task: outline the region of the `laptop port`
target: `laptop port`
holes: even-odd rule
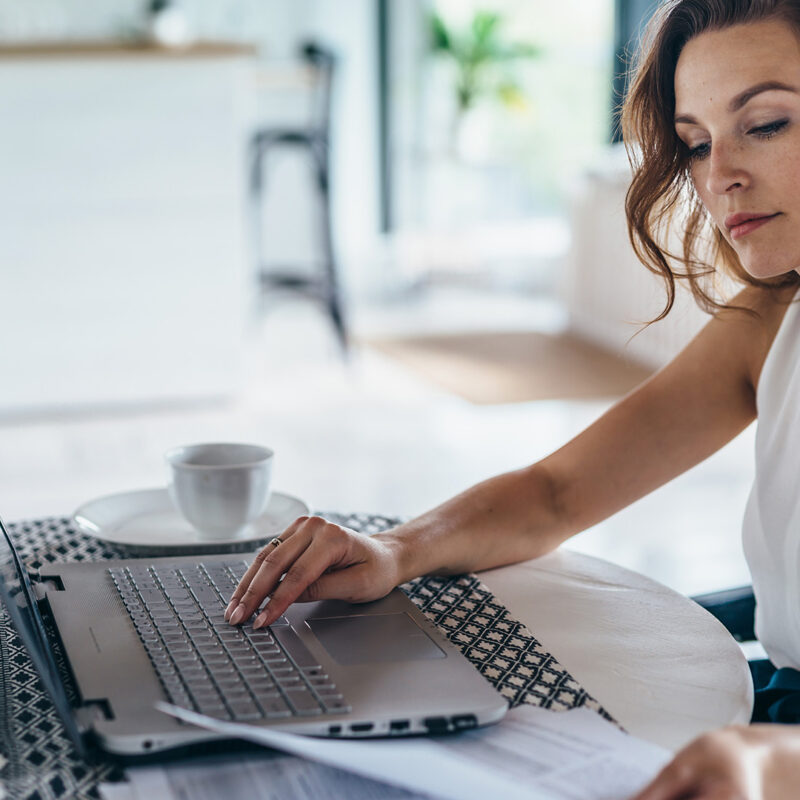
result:
[[[374,728],[373,723],[358,723],[350,725],[350,731],[355,733],[368,732]]]
[[[462,715],[451,717],[451,723],[455,731],[470,729],[477,727],[477,718],[471,714],[466,715]]]
[[[342,725],[330,725],[327,732],[331,735],[339,735],[342,731]]]
[[[435,734],[446,733],[450,728],[448,720],[444,717],[429,717],[422,720],[429,734]]]
[[[401,732],[409,730],[410,726],[410,722],[407,720],[394,720],[390,722],[390,731],[395,732]]]

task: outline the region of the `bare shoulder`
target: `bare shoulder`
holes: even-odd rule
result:
[[[779,328],[797,290],[798,286],[791,286],[778,290],[769,290],[756,287],[748,287],[739,292],[730,302],[730,307],[721,310],[715,315],[713,327],[717,329],[717,334],[723,337],[729,349],[729,354],[740,359],[749,383],[753,388],[757,386],[762,367]]]

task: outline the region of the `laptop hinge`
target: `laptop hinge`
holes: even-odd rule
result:
[[[77,708],[73,709],[73,716],[82,734],[83,733],[93,728],[95,722],[105,719],[113,719],[110,706],[106,699],[88,701]]]
[[[46,599],[47,592],[64,591],[65,588],[61,579],[55,576],[40,576],[31,576],[31,585],[36,599],[41,602]]]

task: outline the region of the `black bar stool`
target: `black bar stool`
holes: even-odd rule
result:
[[[312,67],[316,75],[313,120],[306,128],[268,128],[256,131],[250,143],[251,159],[249,194],[258,279],[261,291],[266,294],[276,290],[286,290],[298,293],[321,303],[327,311],[343,349],[347,350],[348,340],[332,238],[329,170],[330,152],[329,138],[331,97],[336,58],[332,51],[315,43],[308,43],[300,49],[304,61]],[[307,154],[311,160],[320,207],[320,242],[323,259],[321,274],[311,275],[302,273],[293,268],[268,265],[262,261],[263,239],[261,228],[261,213],[264,194],[264,162],[269,149],[283,147],[298,148]]]

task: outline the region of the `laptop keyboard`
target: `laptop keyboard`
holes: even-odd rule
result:
[[[347,713],[351,709],[328,675],[283,617],[271,626],[255,630],[250,626],[231,626],[224,618],[224,611],[231,593],[248,566],[243,560],[209,564],[137,566],[108,569],[171,702],[219,719],[250,721]]]

